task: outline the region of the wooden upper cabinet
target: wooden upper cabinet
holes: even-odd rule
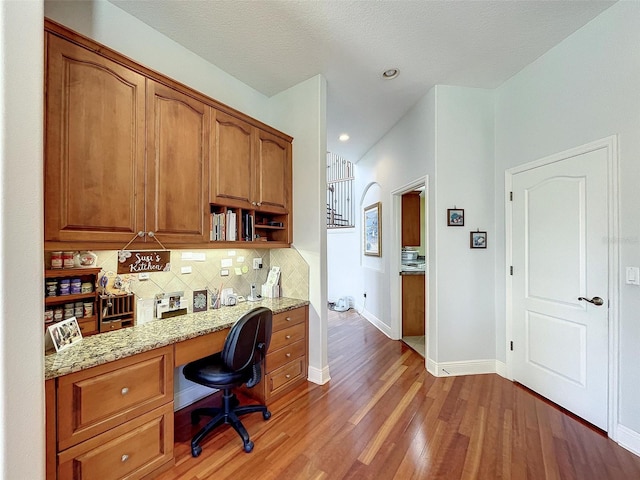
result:
[[[147,137],[147,155],[146,230],[154,232],[161,242],[176,243],[208,242],[209,215],[208,200],[209,139],[211,108],[198,100],[152,80],[147,81],[147,110],[148,114]]]
[[[46,90],[46,137],[44,170],[45,186],[45,241],[104,241],[126,243],[139,231],[144,229],[144,187],[145,77],[88,50],[49,34],[47,38]]]
[[[218,246],[209,240],[211,203],[219,209],[239,209],[238,214],[252,212],[256,225],[256,238],[268,245],[291,243],[291,138],[204,95],[145,67],[92,40],[45,19],[46,50],[45,65],[45,139],[44,182],[45,250],[114,249],[126,246],[152,248],[157,245],[150,233],[166,248],[188,246]]]
[[[420,192],[410,192],[402,195],[402,246],[421,246],[420,209]]]
[[[212,203],[220,203],[231,207],[246,208],[253,208],[252,204],[255,178],[255,171],[253,162],[254,154],[254,127],[243,121],[219,111],[213,110],[211,181],[210,186],[210,199]]]
[[[256,159],[256,193],[255,198],[259,209],[263,211],[280,212],[284,213],[290,211],[292,194],[291,190],[292,182],[292,158],[291,143],[265,131],[257,130]]]

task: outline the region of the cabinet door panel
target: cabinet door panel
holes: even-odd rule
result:
[[[252,207],[254,172],[252,161],[254,156],[253,149],[254,141],[253,128],[249,124],[229,115],[216,111],[213,126],[211,189],[211,203],[222,203],[228,206],[243,208]]]
[[[292,183],[291,178],[291,144],[269,133],[259,130],[257,144],[257,162],[256,166],[257,194],[258,209],[265,211],[281,212],[286,213],[290,210],[291,188]]]
[[[126,242],[143,227],[144,216],[143,206],[144,170],[145,81],[142,76],[96,54],[49,34],[47,43],[46,136],[45,163],[45,240],[76,241],[84,240]]]
[[[420,197],[419,192],[412,192],[402,195],[402,246],[421,246],[421,230],[420,207]]]
[[[155,232],[161,242],[165,240],[171,243],[207,241],[208,213],[208,170],[209,166],[208,145],[210,122],[210,107],[188,96],[149,79],[147,87],[148,114],[150,122],[147,131],[148,139],[147,156],[146,230]]]

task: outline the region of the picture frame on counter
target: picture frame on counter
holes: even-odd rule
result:
[[[363,221],[364,227],[363,231],[364,241],[364,255],[371,256],[381,257],[381,202],[377,202],[364,208],[363,213]]]
[[[73,345],[82,341],[82,334],[77,321],[76,317],[70,317],[70,318],[56,323],[48,327],[48,332],[51,338],[53,344],[57,352],[63,351]]]
[[[200,312],[208,310],[208,290],[204,289],[205,290],[198,290],[193,292],[193,301],[192,310],[195,314],[195,312]]]
[[[487,248],[487,231],[475,231],[470,232],[470,249],[483,249]]]
[[[447,209],[447,226],[464,226],[464,209],[452,208],[454,209]]]

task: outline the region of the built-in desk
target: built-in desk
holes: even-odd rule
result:
[[[256,396],[262,401],[267,401],[306,380],[308,357],[308,301],[285,298],[277,298],[159,320],[129,328],[90,337],[64,351],[45,355],[47,480],[88,479],[149,478],[173,465],[173,376],[175,367],[221,350],[230,327],[246,312],[258,306],[270,308],[274,313],[273,339],[265,363],[265,377],[256,389]]]

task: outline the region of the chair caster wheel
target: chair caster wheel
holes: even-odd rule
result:
[[[244,444],[244,450],[246,453],[250,453],[253,450],[254,444],[252,441],[248,441],[248,442]]]
[[[191,451],[192,455],[194,458],[199,456],[201,454],[202,450],[203,449],[199,446],[192,446]]]
[[[271,413],[270,411],[267,411],[263,412],[263,419],[266,420],[270,419],[272,414]]]

